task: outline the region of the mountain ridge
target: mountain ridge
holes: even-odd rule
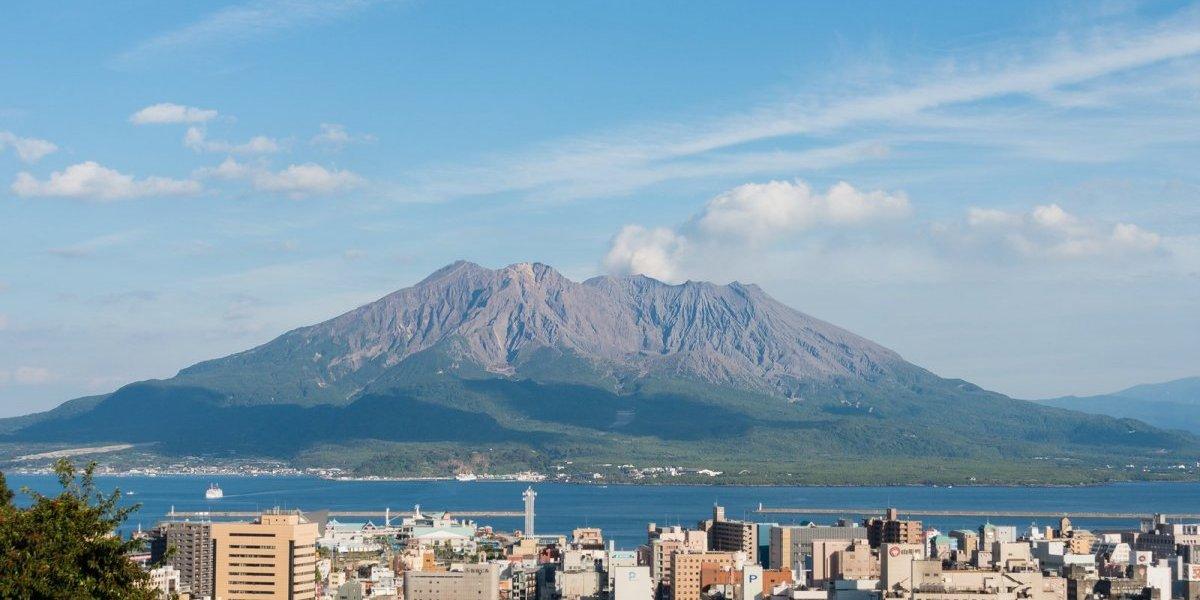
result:
[[[518,263],[494,270],[460,260],[435,271],[417,283],[322,322],[291,330],[258,347],[184,368],[174,378],[134,383],[107,395],[74,400],[51,412],[0,421],[1,442],[12,444],[123,441],[151,444],[168,455],[218,453],[234,456],[268,455],[306,464],[336,464],[363,474],[444,474],[467,459],[547,470],[557,460],[599,465],[677,460],[725,468],[750,482],[856,482],[867,471],[889,478],[943,477],[947,482],[984,478],[1087,481],[1143,475],[1110,472],[1116,460],[1154,465],[1200,457],[1200,439],[1131,420],[1081,414],[1009,398],[963,381],[940,378],[879,344],[782,304],[753,284],[665,283],[643,276],[599,276],[577,283],[541,263]],[[887,472],[885,464],[907,465],[908,471]]]

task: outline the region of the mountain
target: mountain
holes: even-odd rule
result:
[[[1089,413],[1142,420],[1157,427],[1183,430],[1200,435],[1200,377],[1191,377],[1155,384],[1143,384],[1113,393],[1086,397],[1069,396],[1036,401],[1042,404]]]
[[[526,469],[609,473],[606,477],[637,477],[612,465],[707,467],[726,472],[725,480],[750,482],[903,483],[926,481],[1064,482],[1159,476],[1168,465],[1200,458],[1200,440],[1191,435],[1157,429],[1139,421],[1084,414],[1012,399],[960,380],[942,379],[871,341],[787,307],[753,285],[692,282],[672,286],[643,276],[595,278],[575,283],[546,265],[522,263],[495,270],[459,261],[406,288],[322,323],[291,331],[257,348],[183,369],[172,379],[137,382],[104,396],[76,399],[50,412],[0,421],[0,443],[13,447],[112,442],[133,443],[165,456],[198,455],[227,458],[270,457],[304,465],[338,466],[362,474],[441,474],[456,470],[496,471]]]

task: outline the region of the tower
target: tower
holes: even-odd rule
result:
[[[535,503],[536,493],[530,486],[522,495],[524,502],[524,535],[531,538],[534,534]]]

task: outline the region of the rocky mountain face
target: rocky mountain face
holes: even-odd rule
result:
[[[456,358],[498,375],[519,376],[538,350],[551,349],[572,355],[623,380],[648,375],[678,377],[793,396],[802,382],[848,380],[874,381],[888,378],[909,367],[896,353],[844,330],[780,304],[754,285],[690,282],[672,286],[644,276],[594,278],[577,284],[544,264],[519,263],[494,271],[469,262],[458,262],[437,271],[419,283],[320,324],[294,330],[259,348],[185,369],[180,379],[204,381],[233,370],[266,368],[276,374],[297,373],[302,393],[293,399],[282,389],[270,401],[306,404],[347,402],[383,373],[422,352],[444,345]],[[245,402],[264,402],[268,399],[241,398]]]
[[[963,381],[940,378],[871,341],[782,305],[753,285],[691,282],[673,286],[641,276],[570,281],[547,265],[522,263],[495,270],[460,261],[439,270],[417,284],[322,323],[293,330],[257,348],[183,369],[174,379],[133,383],[109,394],[73,400],[44,413],[0,421],[0,464],[5,446],[129,442],[168,455],[271,456],[309,465],[338,466],[363,474],[438,475],[470,463],[475,469],[551,469],[552,465],[687,464],[727,470],[746,483],[909,483],[916,481],[1075,482],[1150,476],[1175,464],[1200,459],[1200,440],[1189,434],[1161,430],[1136,420],[1084,414],[1008,398]],[[1111,464],[1137,464],[1131,473],[1113,473]]]

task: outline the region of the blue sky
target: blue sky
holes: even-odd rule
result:
[[[923,367],[1019,397],[1093,393],[1200,373],[1200,29],[1200,7],[1178,2],[547,3],[319,2],[289,0],[240,3],[30,3],[6,8],[0,35],[0,416],[26,413],[259,344],[290,328],[317,322],[413,282],[460,257],[494,267],[522,261],[545,261],[574,278],[635,271],[665,279],[755,282],[788,304],[885,344]]]

